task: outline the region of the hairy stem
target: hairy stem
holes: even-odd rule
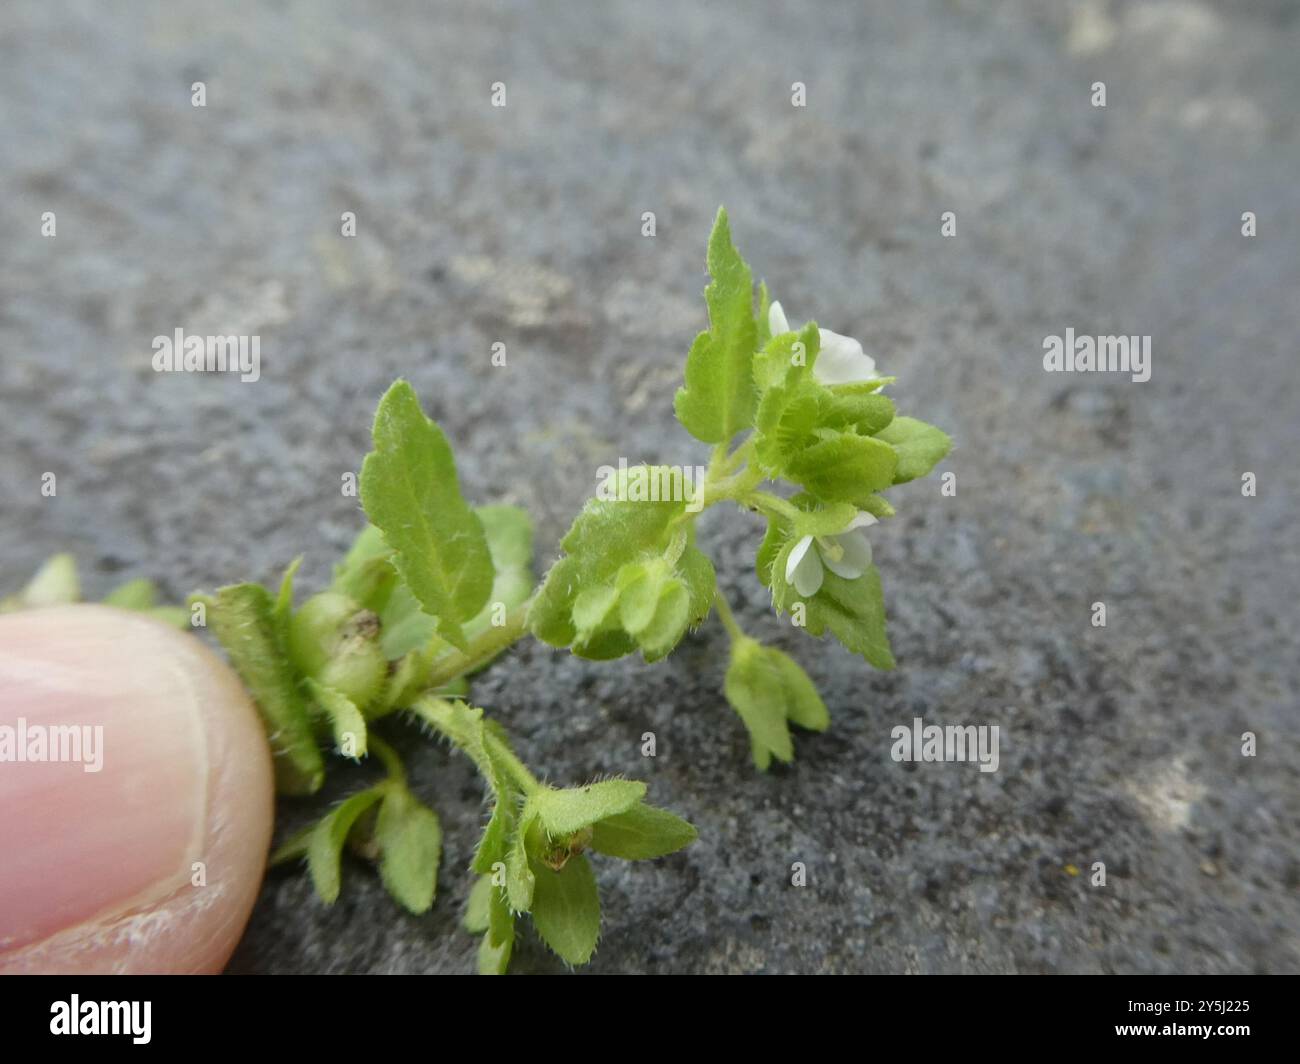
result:
[[[493,774],[492,765],[482,763],[481,755],[473,736],[469,734],[459,718],[458,707],[447,700],[426,695],[416,700],[410,708],[414,714],[447,738],[473,760],[482,774],[490,780]],[[543,786],[504,741],[489,726],[481,730],[483,752],[489,755],[493,762],[506,770],[519,788],[526,794],[541,790]]]
[[[526,635],[526,616],[532,601],[531,597],[508,614],[501,627],[490,627],[470,641],[465,651],[455,650],[437,661],[426,684],[429,690],[437,690],[453,680],[474,671]]]
[[[375,754],[387,772],[390,780],[397,784],[405,787],[407,780],[405,769],[398,754],[392,746],[369,730],[367,737],[367,749]]]
[[[714,607],[718,617],[733,641],[738,641],[746,638],[720,588],[715,589]]]

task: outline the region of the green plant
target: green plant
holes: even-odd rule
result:
[[[948,436],[921,421],[897,415],[872,362],[855,341],[808,323],[795,330],[737,252],[721,209],[708,242],[708,327],[692,344],[674,409],[687,432],[714,449],[701,483],[664,466],[612,470],[561,541],[562,554],[534,589],[532,527],[526,513],[512,506],[471,506],[462,496],[450,444],[404,380],[394,384],[380,401],[359,485],[369,524],[337,567],[330,587],[294,608],[294,561],[276,591],[250,582],[191,597],[192,617],[206,617],[265,719],[281,794],[311,794],[324,782],[326,743],[345,758],[377,757],[387,771],[383,781],[352,795],[278,848],[272,860],[305,859],[317,891],[327,903],[337,899],[344,846],[375,859],[389,893],[413,913],[427,911],[434,899],[441,844],[439,820],[410,790],[401,761],[382,735],[396,718],[418,721],[468,755],[483,778],[494,807],[471,867],[478,876],[464,924],[481,935],[480,970],[503,973],[510,959],[517,917],[527,912],[547,945],[572,965],[588,961],[599,937],[599,898],[587,851],[633,860],[663,856],[691,843],[696,830],[672,813],[644,804],[645,784],[614,778],[562,790],[540,783],[512,751],[502,728],[467,701],[471,677],[526,634],[585,658],[603,661],[639,651],[648,663],[662,659],[714,610],[731,638],[724,693],[747,728],[757,768],[794,758],[790,725],[824,731],[830,716],[812,681],[791,657],[744,634],[717,588],[713,563],[696,545],[695,522],[702,511],[725,502],[758,513],[768,521],[755,566],[776,610],[815,638],[828,633],[879,669],[892,668],[881,585],[864,529],[895,514],[883,491],[928,473],[950,448]],[[75,571],[63,555],[6,605],[12,608],[77,598]],[[120,606],[154,610],[152,589],[138,582],[109,597]]]

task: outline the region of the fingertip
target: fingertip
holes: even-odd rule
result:
[[[140,614],[102,606],[77,605],[0,616],[0,809],[0,852],[7,856],[0,874],[0,972],[220,972],[237,943],[258,893],[272,828],[273,790],[269,749],[254,707],[232,670],[192,634],[178,631]]]

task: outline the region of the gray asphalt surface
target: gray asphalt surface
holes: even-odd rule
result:
[[[859,338],[897,385],[899,407],[951,432],[957,496],[941,497],[938,477],[894,490],[899,516],[874,534],[899,669],[888,675],[775,619],[751,569],[761,527],[750,514],[708,514],[700,535],[747,629],[795,653],[818,682],[835,718],[830,733],[797,738],[797,763],[760,776],[720,691],[726,634],[712,621],[663,665],[586,663],[525,643],[479,682],[475,697],[507,725],[524,760],[557,782],[625,772],[701,829],[697,845],[651,865],[597,859],[606,920],[592,972],[1271,972],[1300,970],[1300,720],[1297,715],[1297,340],[1300,330],[1300,10],[1286,2],[687,4],[483,4],[449,4],[6,4],[0,16],[0,585],[9,590],[54,549],[75,551],[94,597],[134,575],[158,578],[171,597],[243,578],[270,579],[304,550],[300,588],[317,589],[362,522],[339,478],[360,465],[376,400],[394,376],[409,377],[457,447],[463,486],[474,500],[519,502],[536,515],[542,565],[607,462],[707,460],[672,417],[671,397],[702,313],[703,247],[716,205],[726,202],[739,247],[791,314]],[[349,867],[342,901],[327,911],[295,871],[269,877],[232,971],[472,971],[476,940],[457,929],[484,805],[468,763],[411,732],[403,740],[418,791],[440,811],[447,834],[438,905],[427,917],[404,916],[362,864]],[[261,335],[261,381],[151,372],[151,338],[175,330]],[[1043,372],[1042,338],[1065,331],[1152,335],[1152,379]],[[1001,727],[1001,768],[892,762],[890,728],[913,719]],[[285,827],[304,822],[368,775],[342,770],[327,797],[282,805]],[[516,971],[561,969],[530,931],[517,953]],[[40,496],[41,472],[58,472],[58,498]],[[341,212],[357,213],[358,236],[339,237]],[[41,212],[57,212],[57,238],[40,236]],[[639,756],[644,731],[658,734],[659,757]],[[1241,236],[1241,212],[1257,212],[1258,236]],[[1091,627],[1092,602],[1107,603],[1108,627]],[[792,82],[807,83],[807,107],[790,106]],[[495,341],[507,344],[508,368],[489,363]],[[939,235],[944,210],[957,213],[956,236]],[[196,80],[207,83],[207,108],[190,106]],[[807,864],[807,887],[789,884],[794,861]],[[657,236],[641,236],[642,212],[656,212]],[[1258,496],[1241,496],[1243,472],[1257,474]],[[1106,887],[1089,885],[1093,862],[1106,863]],[[1258,756],[1240,754],[1246,730],[1258,734]],[[506,83],[507,107],[489,105],[495,81]]]

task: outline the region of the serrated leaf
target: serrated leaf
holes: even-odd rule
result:
[[[646,787],[643,782],[619,779],[612,779],[592,783],[585,786],[560,789],[548,788],[532,796],[528,804],[536,813],[544,830],[551,836],[566,836],[592,825],[605,818],[625,812],[638,804],[645,797]]]
[[[329,812],[313,829],[307,848],[309,870],[317,893],[328,905],[337,900],[341,885],[341,855],[349,833],[360,817],[385,795],[382,787],[374,787],[349,797]]]
[[[677,393],[674,405],[679,422],[696,438],[707,443],[725,442],[752,423],[756,398],[751,372],[752,358],[757,346],[752,274],[732,243],[726,211],[719,209],[709,241],[707,263],[712,280],[705,290],[711,328],[698,335],[687,357],[684,386]]]
[[[818,637],[828,628],[847,649],[862,656],[877,669],[888,670],[894,668],[895,662],[888,641],[882,588],[878,569],[873,565],[858,580],[846,580],[826,569],[819,592],[807,601],[806,631]]]
[[[284,794],[312,793],[320,787],[324,774],[323,761],[314,737],[307,707],[298,687],[298,676],[290,662],[283,634],[274,617],[274,606],[269,592],[261,585],[247,583],[220,588],[208,604],[208,618],[211,628],[252,695],[262,717],[274,757],[277,787]]]
[[[482,523],[461,496],[451,448],[439,427],[424,415],[411,384],[398,380],[378,404],[373,433],[375,449],[364,460],[360,482],[362,502],[372,523],[383,531],[385,541],[394,551],[394,566],[425,611],[437,618],[439,635],[463,650],[467,644],[461,625],[484,607],[492,588],[493,568]]]
[[[951,450],[951,439],[939,429],[922,421],[909,417],[898,417],[874,437],[891,445],[897,453],[897,463],[892,483],[901,484],[927,475],[934,467]]]
[[[436,890],[437,869],[441,853],[441,830],[436,814],[403,789],[391,789],[385,798],[376,821],[375,840],[379,848],[381,877],[390,894],[410,912],[420,915],[431,908]]]
[[[788,462],[786,466],[786,475],[820,500],[854,502],[893,484],[897,457],[893,448],[878,438],[860,436],[853,433],[840,433],[814,443]]]
[[[583,855],[577,855],[569,859],[558,872],[535,860],[533,867],[535,879],[531,913],[534,924],[545,943],[564,960],[573,965],[585,964],[590,960],[599,938],[600,908],[598,887],[589,863]]]
[[[329,719],[336,749],[342,754],[346,749],[348,736],[352,737],[353,753],[344,755],[360,759],[367,755],[367,730],[364,716],[355,704],[343,693],[308,677],[306,684],[309,694]]]
[[[696,829],[687,821],[665,810],[639,803],[626,811],[602,819],[594,825],[590,849],[611,856],[633,860],[657,858],[684,848],[697,838]]]

